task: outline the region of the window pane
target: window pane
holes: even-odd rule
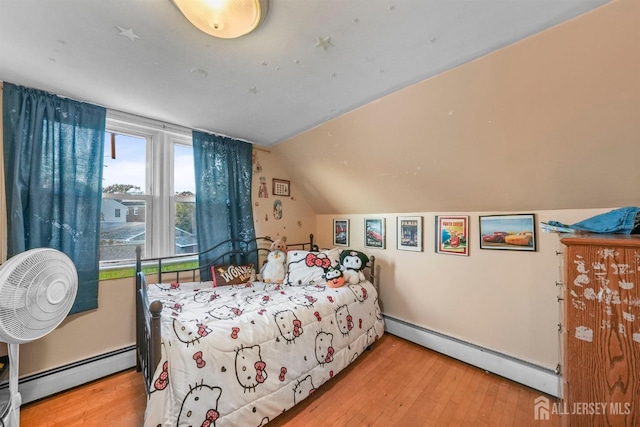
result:
[[[175,206],[176,210],[175,223],[175,254],[190,253],[194,253],[198,251],[197,246],[197,238],[195,224],[195,202],[191,201],[177,201]]]
[[[137,246],[141,246],[143,255],[145,252],[146,225],[144,219],[144,214],[146,210],[146,205],[145,201],[133,200],[102,199],[102,213],[100,235],[100,261],[111,261],[130,260],[135,259],[135,250]],[[129,213],[125,216],[118,213],[128,210]],[[139,213],[138,218],[134,215],[134,210]]]
[[[118,134],[114,134],[115,139],[110,132],[105,132],[105,146],[103,176],[103,193],[112,193],[142,194],[146,193],[146,139],[144,138]]]
[[[186,195],[195,196],[195,178],[194,165],[193,150],[192,146],[189,146],[174,144],[174,190],[176,195]]]
[[[146,193],[146,163],[146,138],[136,137],[120,134],[105,133],[105,153],[103,173],[103,194],[124,194],[122,198],[103,198],[102,203],[100,237],[100,262],[118,261],[135,259],[135,248],[140,245],[145,256],[146,218],[146,202],[142,200],[127,200],[125,194],[140,195]]]
[[[193,154],[193,147],[189,146],[174,144],[174,174],[175,210],[175,254],[188,253],[194,253],[198,251],[197,246],[196,224],[195,213],[195,178]]]

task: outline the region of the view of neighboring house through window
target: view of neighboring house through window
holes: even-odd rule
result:
[[[192,146],[187,146],[174,144],[174,189],[173,206],[175,222],[175,236],[174,241],[176,254],[185,253],[194,253],[198,251],[197,242],[195,212],[195,178],[193,152]]]
[[[100,236],[100,260],[103,265],[115,263],[129,263],[134,260],[136,247],[141,246],[143,257],[164,256],[180,253],[197,253],[197,240],[195,222],[195,177],[190,133],[173,133],[156,126],[112,120],[108,116],[105,143],[103,178],[103,193]]]
[[[134,209],[145,211],[148,197],[145,193],[147,188],[146,175],[146,148],[147,142],[145,138],[107,132],[105,136],[105,153],[103,173],[103,197],[101,215],[100,244],[100,261],[118,261],[135,259],[135,248],[139,245],[144,248],[146,244],[146,220],[145,215],[134,219],[129,215],[122,215],[123,211],[130,212]]]

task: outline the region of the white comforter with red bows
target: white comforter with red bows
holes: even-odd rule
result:
[[[211,282],[149,285],[148,291],[149,301],[159,300],[163,302],[162,325],[162,359],[154,376],[145,416],[145,426],[261,426],[302,400],[354,360],[384,332],[384,326],[375,289],[368,281],[333,289],[323,285],[287,286],[257,282],[233,286],[211,287]]]

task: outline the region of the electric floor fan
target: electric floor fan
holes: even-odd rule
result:
[[[22,399],[18,389],[19,367],[19,346],[45,336],[59,325],[68,314],[77,294],[78,278],[76,269],[71,259],[60,251],[48,248],[36,248],[17,254],[0,266],[0,341],[7,343],[8,352],[9,388],[8,406],[0,409],[2,416],[2,426],[20,427],[20,408]]]

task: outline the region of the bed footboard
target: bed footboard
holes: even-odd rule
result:
[[[144,381],[147,394],[150,392],[151,380],[158,364],[161,358],[161,312],[163,307],[161,301],[154,301],[147,305],[146,280],[144,274],[140,271],[136,271],[136,368],[138,372],[143,372]]]

